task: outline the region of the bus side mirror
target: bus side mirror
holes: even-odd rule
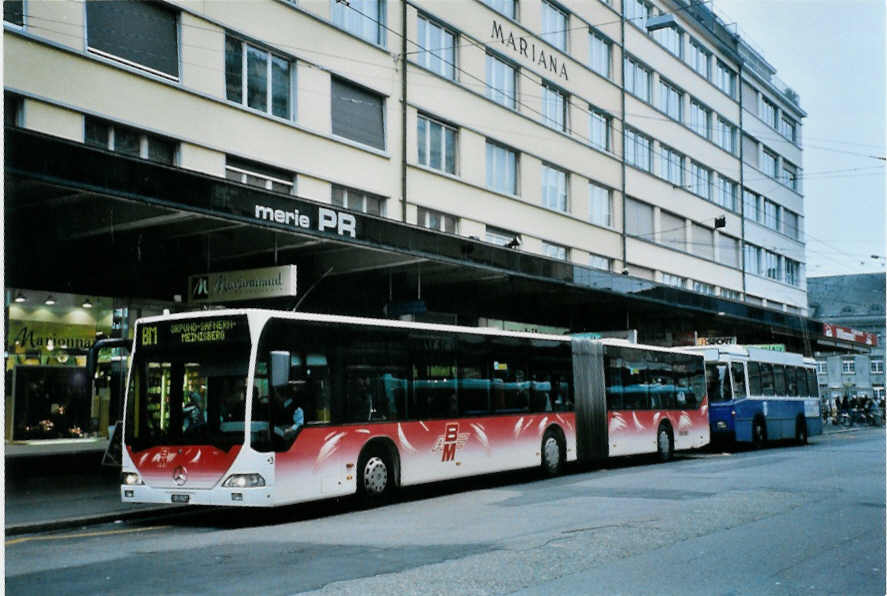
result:
[[[289,381],[291,356],[289,351],[271,351],[271,386],[278,387],[286,386]]]

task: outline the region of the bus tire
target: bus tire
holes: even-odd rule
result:
[[[674,447],[674,441],[670,427],[666,424],[660,424],[657,433],[657,454],[660,462],[666,462],[673,458]]]
[[[805,420],[799,417],[796,423],[796,428],[795,439],[798,444],[802,446],[808,444],[808,436],[806,424]]]
[[[560,434],[553,429],[549,428],[545,433],[542,440],[541,451],[542,470],[545,475],[551,477],[559,475],[563,470],[565,458],[565,447]]]
[[[767,439],[766,426],[763,420],[759,417],[754,419],[752,430],[752,444],[755,449],[761,449],[765,447]]]
[[[377,505],[387,502],[391,497],[394,487],[394,473],[390,458],[383,447],[375,445],[364,449],[358,461],[357,493],[360,499],[364,504],[371,506]]]

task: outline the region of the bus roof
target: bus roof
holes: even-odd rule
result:
[[[802,365],[809,366],[815,363],[815,359],[805,358],[802,354],[789,352],[780,352],[764,348],[734,344],[711,346],[692,346],[682,349],[702,354],[709,360],[719,360],[724,357],[732,357],[739,359],[790,365]]]

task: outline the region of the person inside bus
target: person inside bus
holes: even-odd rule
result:
[[[245,418],[245,406],[246,384],[243,379],[239,378],[230,383],[228,391],[225,392],[221,404],[220,418],[222,422],[235,421],[243,421]]]
[[[204,423],[203,413],[200,405],[201,401],[200,395],[195,390],[188,393],[188,403],[183,409],[183,432],[193,432]]]

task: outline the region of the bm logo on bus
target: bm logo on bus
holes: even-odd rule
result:
[[[471,433],[459,433],[459,423],[448,423],[445,430],[445,434],[438,436],[436,441],[432,449],[433,452],[441,451],[442,455],[441,462],[454,461],[457,448],[464,447]]]

